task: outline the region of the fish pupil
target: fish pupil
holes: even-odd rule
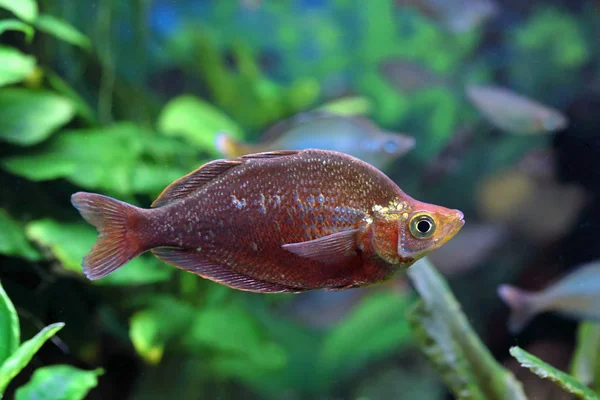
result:
[[[419,232],[419,233],[424,234],[428,233],[431,228],[432,228],[432,224],[428,221],[426,220],[422,220],[418,222],[416,227]]]

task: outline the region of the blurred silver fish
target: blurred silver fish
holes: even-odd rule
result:
[[[262,0],[239,0],[239,3],[242,7],[252,11],[256,10],[260,8],[262,4]]]
[[[498,294],[511,310],[508,325],[509,330],[514,333],[519,332],[536,314],[548,311],[553,311],[580,320],[587,320],[600,321],[600,260],[585,264],[538,293],[526,291],[510,285],[499,285]]]
[[[455,237],[444,246],[431,252],[427,257],[438,270],[446,276],[455,276],[473,269],[484,263],[492,255],[493,251],[505,242],[509,238],[508,230],[500,225],[480,223],[476,224],[466,225]]]
[[[543,172],[528,171],[521,165],[485,177],[479,184],[476,191],[475,201],[478,213],[482,219],[488,222],[505,225],[515,232],[527,239],[538,244],[546,244],[559,239],[571,229],[577,221],[581,212],[589,202],[590,196],[582,186],[575,184],[558,182],[554,179],[544,179],[539,177]]]
[[[519,160],[518,165],[519,169],[529,176],[541,181],[549,182],[557,179],[557,165],[556,155],[553,149],[547,148],[538,148],[540,149],[535,149],[528,152]]]
[[[521,135],[530,135],[554,132],[566,128],[568,122],[567,117],[557,110],[498,86],[472,85],[466,87],[465,91],[468,98],[484,117],[492,124],[505,132]]]
[[[472,30],[480,26],[491,18],[497,15],[500,9],[496,2],[491,0],[396,0],[396,5],[400,7],[408,7],[415,8],[424,15],[436,20],[449,30],[455,33],[460,33]]]
[[[396,159],[406,154],[415,147],[416,141],[413,137],[383,130],[367,119],[356,116],[345,116],[321,110],[302,113],[278,123],[266,131],[258,144],[241,143],[226,133],[219,133],[215,139],[215,145],[218,151],[228,158],[237,157],[246,154],[279,150],[300,150],[312,148],[337,151],[352,155],[380,169],[384,168]]]
[[[380,65],[380,70],[383,76],[400,92],[411,93],[420,89],[427,87],[451,84],[451,81],[432,70],[428,67],[412,60],[396,58],[392,58],[382,62]]]

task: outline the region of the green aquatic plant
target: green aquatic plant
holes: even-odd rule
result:
[[[567,94],[573,95],[584,88],[582,77],[577,71],[589,62],[593,54],[591,41],[584,34],[582,25],[575,16],[565,10],[553,7],[537,7],[529,20],[509,31],[509,47],[513,55],[510,62],[505,67],[509,74],[510,81],[513,86],[522,89],[531,94],[541,95],[545,98],[552,98],[553,91],[552,84],[556,82],[563,82],[564,86],[561,90],[561,98]],[[538,65],[538,68],[532,69],[531,65]]]
[[[184,95],[171,100],[164,108],[158,118],[157,125],[157,129],[166,136],[171,137],[180,137],[199,150],[204,151],[214,157],[218,154],[215,148],[215,136],[220,132],[225,132],[233,137],[240,138],[243,133],[242,128],[233,120],[216,107],[200,99],[190,95]]]
[[[42,149],[34,149],[16,156],[5,158],[0,162],[6,170],[34,181],[44,181],[65,178],[84,188],[100,190],[122,196],[126,196],[135,193],[145,193],[156,195],[170,183],[196,167],[202,162],[193,148],[182,146],[180,141],[159,136],[132,123],[121,123],[105,127],[64,131],[45,144]]]
[[[184,28],[174,36],[173,42],[169,45],[170,51],[177,60],[185,65],[190,74],[199,76],[207,87],[216,106],[223,110],[235,120],[248,129],[255,132],[276,121],[305,109],[317,101],[320,90],[318,82],[313,78],[298,78],[289,85],[285,86],[274,81],[265,76],[259,67],[253,49],[243,41],[237,40],[230,44],[234,63],[234,67],[228,67],[222,50],[218,45],[214,34],[207,30],[198,33],[196,28]]]
[[[8,10],[15,14],[19,18],[28,23],[32,23],[37,19],[38,15],[38,6],[36,0],[25,0],[16,2],[9,0],[0,0],[0,7]]]
[[[526,399],[522,386],[511,373],[497,363],[472,329],[455,298],[442,277],[425,258],[407,272],[421,297],[408,314],[412,330],[421,349],[439,373],[448,387],[458,399]],[[589,388],[586,384],[595,384],[598,375],[597,354],[599,340],[598,327],[593,324],[583,324],[578,337],[578,348],[572,363],[573,376],[554,368],[541,360],[518,347],[512,347],[509,352],[525,368],[529,369],[541,378],[550,380],[566,391],[586,400],[600,399],[600,394]],[[581,378],[585,383],[578,381],[576,377]]]
[[[600,392],[600,324],[593,322],[583,322],[578,326],[577,345],[571,361],[570,371],[573,376],[584,384],[599,392]]]
[[[64,327],[64,323],[57,323],[49,325],[32,338],[20,344],[20,326],[18,316],[13,304],[0,283],[0,398],[2,398],[8,385],[30,362],[40,348],[60,330]],[[33,396],[42,396],[47,400],[81,400],[97,383],[96,377],[104,372],[100,369],[89,371],[85,371],[66,365],[41,368],[35,371],[31,381],[17,390],[15,399],[29,399]]]
[[[469,110],[461,106],[461,93],[452,84],[439,87],[426,87],[413,93],[404,93],[392,87],[389,82],[380,72],[380,67],[383,62],[396,58],[421,63],[435,72],[458,78],[454,83],[458,86],[462,81],[459,76],[460,71],[466,58],[470,56],[479,42],[480,34],[476,30],[458,35],[449,35],[429,19],[419,14],[413,9],[396,9],[394,0],[384,0],[369,3],[362,15],[362,26],[366,27],[359,43],[357,62],[364,70],[355,83],[361,94],[371,97],[377,105],[374,117],[385,126],[396,126],[408,123],[409,128],[417,132],[417,142],[421,144],[415,150],[415,155],[424,160],[430,159],[433,155],[440,151],[458,127],[459,120],[467,116]]]
[[[525,400],[526,398],[521,385],[511,373],[498,364],[473,330],[443,278],[425,257],[406,272],[422,298],[409,314],[413,330],[423,351],[441,374],[445,382],[459,399],[504,399]]]
[[[596,393],[580,382],[573,377],[555,368],[529,353],[516,346],[510,349],[511,355],[517,359],[521,365],[540,377],[552,381],[566,391],[573,394],[580,399],[589,400],[595,400],[600,399],[600,394]]]
[[[83,223],[63,223],[50,219],[43,219],[30,222],[26,228],[27,237],[41,248],[46,249],[49,257],[58,261],[60,266],[59,270],[72,276],[83,277],[81,262],[96,240],[97,233],[93,227]],[[149,284],[168,280],[174,270],[150,255],[145,255],[141,258],[130,262],[127,268],[121,270],[104,280],[97,281],[97,285],[134,285]]]
[[[41,255],[27,239],[24,228],[21,224],[10,216],[6,210],[0,208],[0,225],[2,228],[0,231],[0,254],[11,256],[23,257],[28,260],[35,261],[41,259]]]
[[[558,9],[545,7],[537,10],[533,17],[526,25],[515,30],[514,37],[516,46],[524,51],[533,52],[547,52],[550,64],[562,68],[572,69],[582,66],[590,57],[589,45],[578,26],[577,21],[567,13]]]

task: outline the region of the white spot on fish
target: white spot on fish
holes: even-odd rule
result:
[[[236,196],[232,195],[231,196],[233,205],[237,208],[240,209],[244,208],[246,205],[246,199],[238,200]]]

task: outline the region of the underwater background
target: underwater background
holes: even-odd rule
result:
[[[368,0],[0,0],[0,393],[7,399],[452,399],[545,399],[600,398],[600,309],[600,272],[595,270],[582,281],[571,280],[553,292],[559,297],[517,329],[509,329],[511,310],[498,287],[508,284],[536,293],[600,257],[600,3],[596,0]],[[318,137],[333,135],[340,144],[346,132],[335,124],[317,129],[311,123],[320,110],[343,120],[354,117],[373,124],[362,125],[366,144],[352,148],[360,159],[383,160],[385,149],[376,146],[380,134],[415,138],[407,152],[378,166],[408,194],[420,200],[464,211],[466,224],[460,234],[394,280],[374,286],[337,292],[315,291],[297,295],[268,295],[236,291],[177,269],[145,254],[103,280],[89,281],[82,273],[81,263],[98,235],[70,205],[71,193],[93,190],[147,208],[168,184],[209,161],[227,156],[218,136],[224,132],[232,143],[261,146],[275,135],[289,141],[290,123],[302,125],[303,145],[319,148]],[[501,87],[529,103],[487,93],[479,103],[468,88]]]

